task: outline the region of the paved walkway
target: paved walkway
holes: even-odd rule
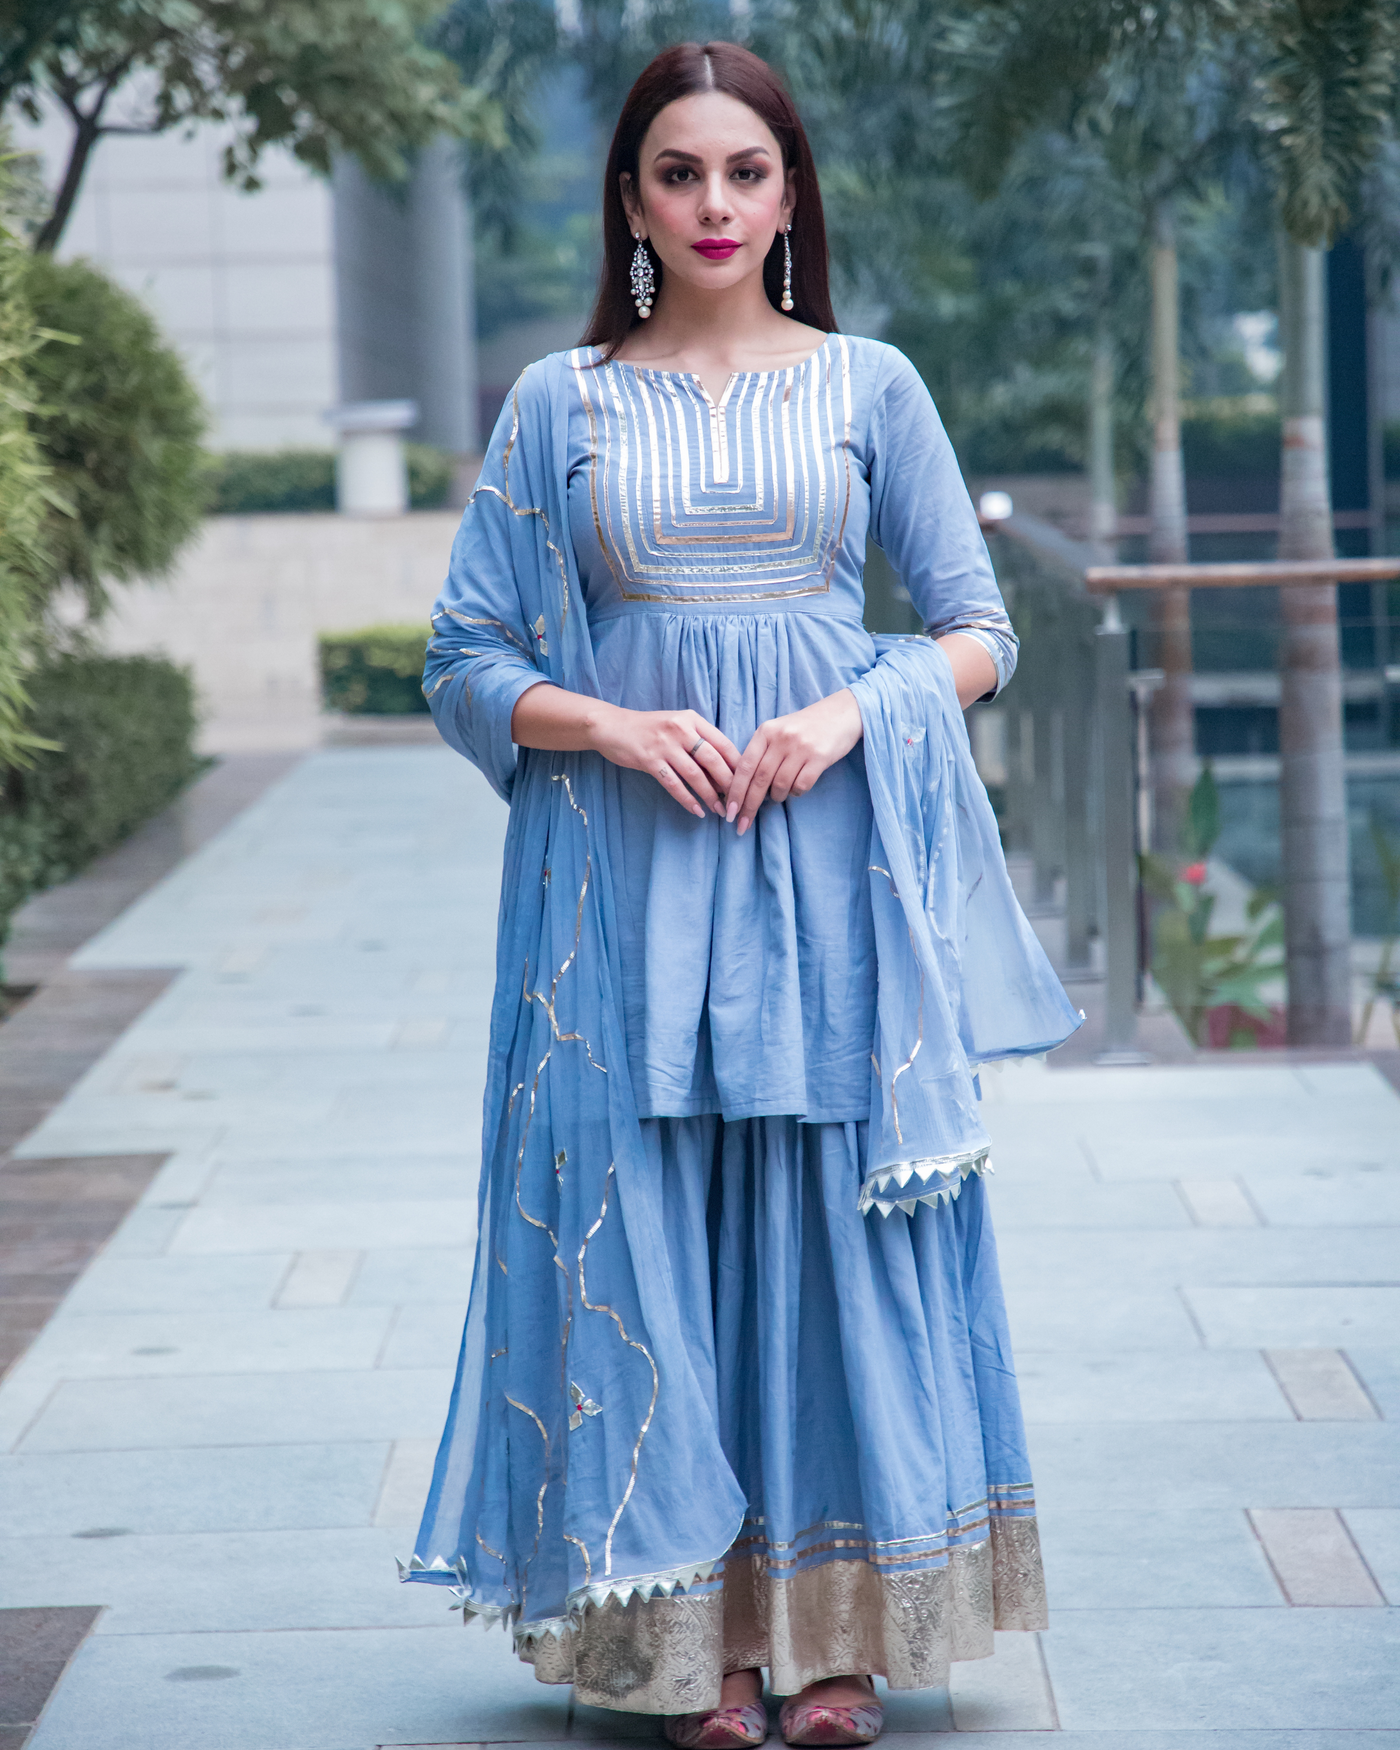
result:
[[[650,1737],[651,1722],[576,1708],[512,1659],[505,1636],[461,1627],[434,1592],[395,1584],[392,1556],[407,1552],[442,1416],[466,1294],[503,810],[461,760],[436,747],[336,749],[311,756],[80,952],[78,967],[183,970],[16,1152],[23,1158],[168,1155],[139,1203],[0,1390],[0,1607],[104,1606],[29,1744],[36,1750],[324,1750]],[[1400,1750],[1400,1594],[1400,1099],[1368,1065],[1108,1071],[1024,1067],[985,1077],[998,1168],[993,1190],[1042,1510],[1054,1625],[1046,1636],[1001,1636],[995,1660],[956,1667],[952,1693],[895,1697],[888,1728],[896,1744],[952,1730],[986,1733],[983,1744],[1138,1750]]]

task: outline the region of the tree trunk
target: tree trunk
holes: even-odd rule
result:
[[[1114,358],[1106,317],[1101,313],[1096,320],[1092,351],[1089,414],[1090,511],[1089,516],[1089,536],[1099,564],[1112,564],[1116,556],[1116,514],[1113,439]]]
[[[84,116],[71,105],[68,111],[74,124],[74,133],[64,174],[48,218],[35,236],[33,247],[35,253],[52,253],[60,240],[75,204],[90,155],[102,133],[96,113]]]
[[[1174,208],[1165,200],[1158,203],[1153,215],[1152,284],[1152,382],[1154,433],[1149,556],[1152,563],[1185,563],[1188,558],[1184,473],[1180,435],[1178,270]],[[1154,844],[1168,854],[1180,850],[1186,798],[1194,778],[1194,716],[1190,689],[1192,666],[1189,589],[1154,591],[1153,618],[1158,663],[1165,677],[1152,702]]]
[[[1281,587],[1280,810],[1288,988],[1288,1038],[1291,1045],[1348,1044],[1351,1038],[1349,851],[1343,747],[1342,684],[1335,585],[1300,584]],[[1326,559],[1334,556],[1324,409],[1325,282],[1323,252],[1279,235],[1280,332],[1285,361],[1282,383],[1281,559]]]

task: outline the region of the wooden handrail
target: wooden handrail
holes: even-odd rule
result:
[[[1162,564],[1089,567],[1085,573],[1086,589],[1093,594],[1113,594],[1121,591],[1177,587],[1233,588],[1307,583],[1376,582],[1400,576],[1400,557],[1314,560]]]

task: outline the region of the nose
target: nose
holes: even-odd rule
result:
[[[727,198],[728,190],[727,180],[722,170],[716,169],[705,176],[698,216],[702,222],[721,226],[733,215]]]

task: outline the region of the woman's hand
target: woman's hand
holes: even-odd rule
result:
[[[748,829],[764,799],[780,801],[807,793],[824,771],[852,750],[861,739],[863,730],[859,709],[850,689],[844,689],[804,709],[761,723],[734,768],[728,796],[727,820],[737,820],[740,837]]]
[[[736,748],[723,733],[693,710],[643,712],[607,706],[594,725],[591,746],[615,765],[650,773],[688,812],[703,820],[706,806],[721,818],[739,756]]]
[[[723,817],[724,801],[739,757],[737,749],[718,729],[692,710],[643,712],[630,710],[542,682],[529,687],[514,704],[511,735],[517,745],[552,751],[596,751],[618,766],[648,772],[690,813],[703,820],[706,807]]]

